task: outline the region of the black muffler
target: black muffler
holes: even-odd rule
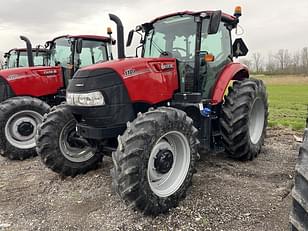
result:
[[[34,66],[34,62],[32,50],[32,45],[30,41],[27,37],[24,36],[20,36],[20,39],[24,41],[25,41],[27,50],[28,62],[29,67],[33,67]]]
[[[110,20],[114,21],[116,23],[117,27],[117,39],[118,57],[119,59],[124,58],[125,58],[124,41],[124,32],[123,25],[119,17],[113,14],[109,14]]]

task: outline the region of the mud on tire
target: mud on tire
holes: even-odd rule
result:
[[[292,191],[292,200],[293,198],[292,209],[290,215],[290,222],[291,230],[301,231],[304,230],[308,230],[308,129],[305,136],[305,141],[303,145],[302,145],[300,149],[298,161],[296,167],[295,183],[294,187]]]
[[[112,155],[114,167],[111,171],[113,188],[124,201],[131,207],[139,210],[147,214],[157,214],[166,212],[171,208],[177,206],[179,202],[185,195],[186,191],[191,184],[191,180],[195,170],[195,164],[197,153],[197,147],[199,142],[197,139],[197,129],[193,127],[193,121],[182,111],[177,109],[165,107],[162,107],[155,110],[151,110],[143,114],[139,113],[137,118],[131,123],[128,123],[127,129],[123,135],[118,138],[118,148]],[[180,147],[185,144],[183,152],[178,148],[171,161],[162,161],[162,165],[158,166],[155,165],[157,159],[170,160],[171,158],[168,148],[168,141],[173,148]],[[155,171],[160,171],[157,176],[157,180],[158,184],[162,178],[169,175],[169,177],[164,178],[166,183],[162,183],[160,188],[152,178],[155,175],[154,168],[149,167],[154,163]],[[179,184],[170,184],[169,189],[167,183],[172,179]],[[173,174],[177,172],[178,175],[182,176],[181,180]],[[157,148],[158,154],[153,158],[153,154]],[[166,155],[160,152],[168,150]],[[180,164],[183,159],[183,165]]]
[[[265,139],[268,114],[268,106],[266,88],[261,80],[251,79],[247,79],[242,81],[235,81],[232,87],[229,87],[227,96],[225,96],[222,108],[222,114],[220,119],[223,141],[226,151],[231,158],[246,160],[253,160],[260,152]]]
[[[77,144],[72,144],[68,141],[69,137],[74,135],[76,123],[75,119],[64,103],[51,109],[51,112],[45,115],[42,123],[38,130],[36,138],[37,146],[37,152],[41,158],[42,162],[50,169],[64,176],[71,176],[73,177],[79,174],[83,174],[98,167],[102,161],[102,154],[98,153],[96,149],[89,146]]]
[[[37,127],[41,123],[43,119],[43,115],[49,111],[50,107],[44,102],[39,99],[31,97],[26,96],[22,97],[15,97],[8,99],[0,104],[0,154],[3,156],[13,160],[22,160],[36,155],[35,146],[35,136]]]

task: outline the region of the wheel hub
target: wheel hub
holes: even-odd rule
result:
[[[190,163],[190,156],[191,154],[190,149],[189,142],[185,135],[178,131],[169,131],[161,136],[157,141],[153,147],[150,154],[148,162],[147,175],[149,184],[152,190],[157,196],[162,197],[167,197],[171,195],[179,189],[185,179],[189,169]]]
[[[87,140],[82,138],[77,135],[75,129],[76,125],[76,121],[72,120],[71,119],[62,129],[59,139],[59,147],[64,157],[70,161],[78,163],[84,162],[90,159],[94,156],[96,151],[96,147],[91,146]]]
[[[35,140],[35,136],[38,125],[42,122],[43,118],[43,116],[39,113],[33,110],[23,110],[25,111],[20,111],[12,115],[11,116],[7,121],[5,125],[5,136],[9,143],[15,147],[21,149],[27,149],[34,148],[36,145]]]
[[[172,168],[173,162],[173,154],[170,150],[166,149],[162,149],[164,150],[160,150],[155,158],[154,162],[154,166],[156,170],[157,171],[162,174],[168,173],[171,168]]]
[[[34,129],[34,127],[32,123],[28,122],[22,122],[20,125],[19,124],[17,129],[18,133],[22,135],[23,136],[29,136],[33,133]]]

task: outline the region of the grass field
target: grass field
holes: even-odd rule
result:
[[[308,111],[307,109],[308,105],[308,77],[294,76],[255,76],[255,77],[263,80],[266,84],[269,97],[269,114],[269,126],[286,126],[291,128],[295,130],[302,130],[305,126],[305,121],[307,117]]]

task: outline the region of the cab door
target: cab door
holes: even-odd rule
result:
[[[208,29],[208,25],[209,21],[207,20],[203,20],[202,30],[201,37],[201,43],[200,56],[203,57],[207,54],[211,54],[214,56],[214,60],[210,62],[206,62],[201,57],[200,72],[200,77],[202,97],[205,98],[210,98],[211,92],[217,77],[218,73],[224,68],[226,64],[232,62],[232,54],[231,35],[231,31],[227,27],[227,25],[223,22],[221,22],[217,33],[215,34],[207,34]]]

